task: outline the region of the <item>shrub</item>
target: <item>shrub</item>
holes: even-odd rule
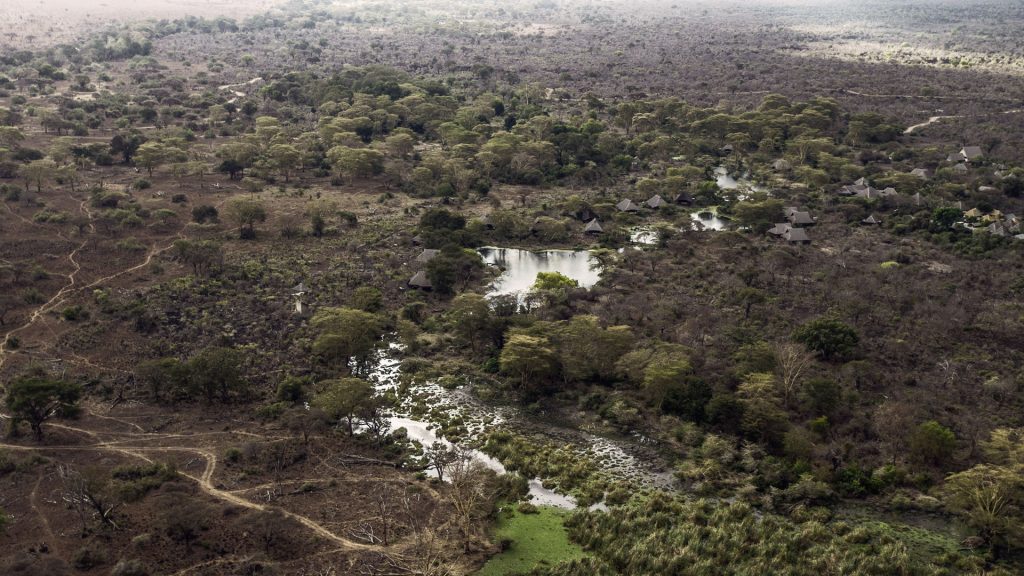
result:
[[[911,458],[920,463],[928,465],[938,465],[952,456],[956,446],[956,438],[953,431],[932,420],[920,424],[912,433],[910,439],[910,450]]]
[[[218,210],[214,206],[206,205],[201,205],[193,208],[192,211],[192,217],[195,222],[200,223],[206,223],[207,221],[215,223],[218,222],[219,218]]]
[[[88,315],[81,305],[75,305],[64,308],[61,313],[62,317],[66,320],[72,322],[87,318]]]
[[[840,359],[851,353],[859,341],[859,336],[853,328],[835,318],[827,317],[822,317],[803,324],[794,333],[794,340],[803,344],[810,350],[817,353],[826,360]]]
[[[75,568],[82,571],[87,571],[103,564],[107,561],[106,557],[103,551],[93,547],[92,545],[86,545],[75,552],[72,558],[72,563]]]

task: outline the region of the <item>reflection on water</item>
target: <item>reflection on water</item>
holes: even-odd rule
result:
[[[630,230],[630,239],[633,244],[654,245],[658,243],[658,232],[648,226],[638,226]]]
[[[716,182],[719,188],[723,190],[761,192],[767,192],[764,188],[749,180],[749,173],[744,173],[737,178],[729,174],[728,169],[723,166],[718,166],[714,171]],[[745,199],[745,196],[741,196],[740,199]]]
[[[408,439],[418,441],[423,447],[429,447],[437,441],[451,448],[452,443],[439,436],[426,422],[405,418],[394,417],[390,420],[392,429],[405,428]],[[570,496],[559,494],[543,485],[539,479],[530,479],[528,483],[529,493],[532,497],[530,502],[536,505],[551,506],[568,509],[572,509],[577,506],[575,499]],[[506,470],[500,461],[478,450],[468,450],[469,456],[498,474],[505,474]]]
[[[451,448],[452,444],[437,433],[436,426],[428,422],[409,417],[409,403],[400,401],[398,406],[390,416],[390,431],[394,431],[403,428],[408,439],[418,441],[425,449],[438,441]],[[378,352],[375,364],[370,371],[370,377],[379,395],[398,394],[398,383],[401,372],[401,362],[397,355],[401,352],[402,346],[393,343],[386,349]],[[573,510],[577,505],[573,497],[561,494],[543,486],[539,479],[530,479],[528,484],[531,501],[534,505],[552,506]],[[470,457],[499,474],[507,473],[505,467],[496,459],[478,450],[468,450]],[[446,397],[451,402],[453,392],[443,389],[435,383],[425,384],[427,391],[436,401]],[[492,425],[501,420],[495,414],[487,418]]]
[[[496,296],[514,294],[525,294],[534,285],[538,272],[558,272],[577,281],[582,288],[590,288],[600,280],[600,269],[589,251],[549,250],[533,252],[526,250],[507,248],[486,247],[478,250],[486,264],[498,266],[503,272],[494,282],[488,296]]]
[[[726,229],[730,221],[720,217],[712,212],[702,212],[704,211],[691,213],[691,219],[703,230],[717,231]]]

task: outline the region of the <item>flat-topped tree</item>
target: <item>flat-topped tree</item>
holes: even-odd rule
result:
[[[228,204],[227,209],[227,213],[230,219],[234,221],[239,227],[239,237],[242,239],[253,239],[256,237],[255,224],[260,223],[265,221],[267,217],[267,212],[262,202],[256,200],[242,199],[237,199]]]
[[[43,436],[42,423],[54,417],[61,417],[74,415],[78,408],[78,403],[82,391],[81,386],[75,383],[36,377],[15,379],[8,387],[5,406],[12,412],[14,427],[21,421],[27,421],[37,439],[41,440]]]

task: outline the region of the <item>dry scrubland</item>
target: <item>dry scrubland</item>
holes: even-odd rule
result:
[[[14,0],[0,6],[0,372],[9,435],[0,444],[0,571],[13,574],[467,574],[507,548],[488,572],[548,553],[564,555],[537,566],[535,574],[714,574],[729,570],[795,574],[1012,574],[1020,571],[1024,515],[1021,348],[1024,263],[1018,216],[1024,215],[1021,42],[1022,7],[1004,2],[617,3],[353,2],[31,3]],[[604,275],[590,291],[556,276],[542,280],[525,307],[482,299],[491,276],[472,250],[482,245],[593,250]],[[520,474],[499,478],[439,448],[425,451],[386,430],[389,411],[435,423],[448,439],[483,449]],[[578,511],[563,519],[519,501],[534,476],[587,504],[603,501],[610,511]],[[383,341],[400,343],[403,377],[394,392],[374,393],[367,371]],[[788,205],[810,212],[807,245],[768,236]],[[586,439],[608,442],[643,464],[617,476]],[[55,386],[43,411],[10,400],[40,386]],[[720,189],[716,167],[758,183],[758,190]],[[728,231],[695,230],[692,217],[711,211],[729,220]],[[559,538],[531,546],[522,526],[557,531]],[[661,208],[616,209],[625,197],[640,205],[657,193],[667,201]],[[635,246],[628,238],[637,225],[653,230],[654,243]],[[294,287],[301,282],[312,316],[295,312]],[[424,271],[434,291],[410,290],[408,280]],[[425,247],[442,250],[429,264],[414,262]],[[981,148],[967,163],[956,156],[965,144]],[[596,217],[605,232],[588,236],[583,227]]]

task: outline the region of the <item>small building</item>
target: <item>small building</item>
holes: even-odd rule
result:
[[[652,209],[659,209],[667,204],[661,196],[656,194],[645,202],[648,207]]]
[[[603,233],[603,228],[596,217],[587,224],[584,230],[584,234],[594,235],[598,235]]]
[[[767,231],[768,235],[779,236],[783,236],[792,228],[791,224],[787,223],[776,223],[772,228]]]
[[[787,219],[791,218],[793,214],[794,214],[800,211],[797,207],[785,207],[783,210],[784,217]]]
[[[994,222],[985,228],[991,234],[996,236],[1003,237],[1007,236],[1007,231],[1005,227],[1002,223],[998,222]]]
[[[795,226],[813,226],[816,222],[809,212],[803,211],[798,211],[791,214],[789,218],[790,223]]]
[[[639,207],[631,200],[627,198],[622,200],[616,204],[616,208],[620,211],[625,212],[635,212],[639,211]]]
[[[797,243],[802,244],[810,244],[811,240],[806,233],[805,229],[792,227],[782,236],[787,242],[795,244]]]
[[[487,230],[494,230],[494,225],[491,218],[489,214],[484,216],[481,220],[483,227]]]
[[[409,288],[424,290],[432,290],[432,285],[425,271],[420,270],[408,282]]]
[[[950,163],[956,163],[960,162],[963,158],[959,153],[952,153],[947,156],[946,161]]]
[[[914,168],[910,173],[910,174],[919,178],[922,180],[927,180],[930,178],[930,174],[928,170],[923,168]]]
[[[679,205],[687,206],[691,206],[694,202],[694,198],[688,194],[684,193],[680,193],[675,197],[674,202]]]
[[[962,163],[958,163],[953,166],[952,169],[955,173],[960,174],[966,174],[969,170],[966,164]]]
[[[869,225],[881,225],[881,220],[877,218],[872,214],[866,218],[861,221],[862,224]]]
[[[411,239],[412,245],[417,246],[422,245],[422,238],[420,235],[416,235]]]
[[[425,249],[415,258],[415,262],[424,264],[429,262],[435,258],[441,251],[437,249]]]
[[[985,156],[980,146],[966,146],[961,149],[960,154],[964,161],[969,162],[975,161]]]
[[[975,207],[965,212],[964,216],[971,219],[977,219],[983,217],[983,212],[979,209]]]
[[[780,172],[788,171],[792,169],[792,164],[788,160],[780,158],[774,161],[772,165],[773,170]]]
[[[722,153],[728,155],[728,154],[732,154],[734,151],[734,146],[731,144],[725,144],[720,150]]]
[[[857,187],[863,188],[868,187],[870,186],[866,178],[867,177],[861,177],[855,181],[853,185]]]

